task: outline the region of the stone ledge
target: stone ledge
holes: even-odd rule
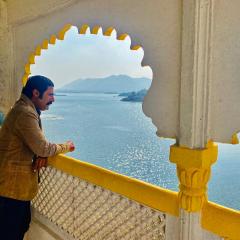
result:
[[[25,240],[73,240],[73,238],[65,232],[63,231],[46,218],[38,213],[37,211],[33,209],[32,212],[32,220],[29,231],[27,233],[24,239]]]

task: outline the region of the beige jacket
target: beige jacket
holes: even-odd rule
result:
[[[0,196],[3,196],[20,200],[32,200],[37,193],[38,187],[38,173],[32,171],[32,161],[34,154],[43,157],[53,156],[60,153],[64,153],[69,151],[67,144],[55,144],[51,143],[46,140],[40,127],[40,118],[32,102],[29,98],[22,94],[20,99],[15,104],[6,117],[6,118],[0,131]]]

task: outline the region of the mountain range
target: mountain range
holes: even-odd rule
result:
[[[113,75],[108,77],[102,78],[77,79],[59,89],[56,90],[59,92],[73,92],[94,93],[118,93],[134,91],[138,91],[142,89],[147,89],[150,87],[151,81],[150,79],[142,77],[143,78],[135,78],[125,75]]]

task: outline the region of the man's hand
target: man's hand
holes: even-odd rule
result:
[[[34,160],[33,165],[33,171],[35,172],[39,170],[43,167],[47,167],[48,158],[44,157],[38,157]]]
[[[73,142],[71,141],[67,141],[67,142],[69,149],[70,153],[71,152],[75,150],[75,146]]]

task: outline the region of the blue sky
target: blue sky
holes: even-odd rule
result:
[[[50,78],[54,81],[56,89],[74,80],[79,79],[102,77],[113,75],[125,74],[134,77],[143,77],[152,78],[152,71],[150,67],[142,67],[141,63],[144,53],[142,49],[135,51],[130,50],[130,45],[131,41],[129,37],[123,41],[116,40],[116,31],[110,37],[104,36],[100,33],[97,35],[90,34],[89,31],[84,35],[79,35],[76,27],[73,27],[66,33],[64,41],[57,40],[56,45],[49,45],[48,50],[42,50],[41,56],[35,58],[35,64],[31,66],[31,71],[32,75],[41,74]]]

